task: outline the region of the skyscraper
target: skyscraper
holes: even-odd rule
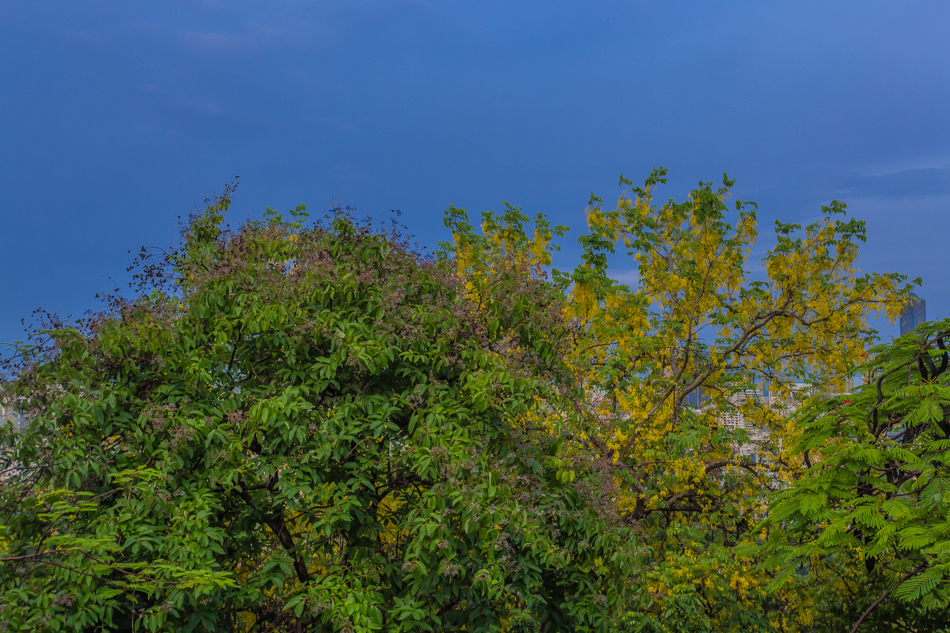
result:
[[[911,331],[926,320],[926,301],[915,294],[913,293],[900,314],[900,334],[902,335]]]

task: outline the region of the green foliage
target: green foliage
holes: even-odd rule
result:
[[[546,281],[562,228],[507,204],[501,213],[483,213],[477,230],[461,208],[445,214],[453,239],[431,256],[415,253],[395,231],[357,222],[344,209],[313,225],[302,207],[232,231],[225,223],[230,191],[190,220],[177,250],[143,257],[137,277],[143,294],[133,301],[113,299],[110,310],[73,328],[54,321],[16,355],[13,379],[0,395],[33,420],[25,434],[5,426],[0,435],[4,471],[16,474],[0,483],[0,621],[15,631],[513,631],[770,632],[944,630],[950,572],[947,454],[950,444],[950,393],[945,346],[950,320],[873,350],[863,387],[833,398],[876,336],[868,318],[877,311],[894,317],[911,287],[901,275],[860,274],[855,265],[865,227],[834,201],[808,226],[780,223],[757,277],[747,269],[758,230],[754,203],[727,204],[733,182],[702,183],[683,201],[653,202],[667,172],[657,168],[640,188],[622,178],[626,190],[613,210],[592,197],[579,266]],[[821,394],[793,418],[788,415],[808,392]],[[612,276],[618,262],[634,283],[618,283]],[[766,385],[774,398],[754,397]]]
[[[572,377],[565,362],[561,295],[537,274],[515,262],[504,276],[485,269],[475,297],[460,276],[456,259],[415,254],[398,238],[337,212],[327,223],[308,226],[302,206],[286,217],[275,212],[234,232],[224,224],[227,196],[190,221],[179,249],[142,266],[146,293],[81,327],[47,329],[50,344],[21,348],[22,361],[5,396],[29,412],[33,422],[23,435],[5,427],[2,447],[21,471],[0,487],[0,618],[10,630],[215,631],[388,631],[597,630],[620,598],[614,575],[629,540],[589,504],[597,484],[597,472],[567,474],[552,455],[557,426],[529,423],[550,413],[570,390]],[[511,237],[526,240],[520,225]]]
[[[913,332],[871,350],[868,362],[861,368],[865,382],[850,394],[815,400],[797,416],[804,431],[796,452],[804,458],[807,469],[790,487],[775,494],[765,526],[772,530],[771,546],[774,561],[785,568],[772,584],[777,587],[804,570],[814,574],[843,557],[865,568],[852,576],[862,583],[878,586],[877,595],[862,596],[864,613],[858,616],[878,616],[874,609],[900,609],[888,597],[922,611],[945,609],[950,601],[950,384],[945,342],[950,333],[950,319],[923,325]]]

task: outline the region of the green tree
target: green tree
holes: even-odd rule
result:
[[[904,630],[947,631],[946,608],[950,600],[950,376],[946,344],[950,334],[950,319],[919,326],[915,331],[871,350],[866,364],[859,368],[865,383],[847,395],[813,400],[798,416],[804,433],[794,449],[802,458],[804,471],[789,488],[775,494],[766,526],[772,531],[773,558],[785,568],[774,584],[807,583],[818,577],[834,574],[849,586],[853,598],[839,613],[854,630],[891,630],[899,624]]]
[[[138,274],[147,292],[133,301],[115,300],[111,310],[78,328],[57,324],[44,332],[49,343],[22,347],[5,396],[29,412],[32,422],[24,435],[5,427],[1,438],[8,461],[22,470],[0,487],[0,620],[11,630],[486,631],[501,630],[596,631],[618,599],[614,575],[628,540],[592,505],[595,473],[568,476],[556,456],[557,427],[532,423],[554,410],[571,389],[561,294],[509,251],[499,251],[474,294],[459,273],[458,257],[415,254],[395,233],[355,222],[345,211],[309,227],[302,206],[285,218],[277,212],[232,232],[224,222],[229,191],[188,224],[180,247],[166,255],[146,256]],[[530,240],[519,226],[514,242]]]

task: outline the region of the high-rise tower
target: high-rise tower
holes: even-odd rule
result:
[[[926,320],[926,301],[912,292],[910,297],[900,315],[900,334],[902,335],[911,331]]]

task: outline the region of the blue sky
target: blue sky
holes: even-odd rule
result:
[[[861,268],[922,276],[931,319],[950,313],[950,288],[942,241],[950,226],[950,47],[946,34],[950,9],[948,2],[625,2],[305,1],[0,1],[0,342],[22,338],[20,320],[38,306],[73,315],[97,306],[95,294],[127,281],[128,251],[142,245],[167,246],[176,234],[177,218],[236,175],[241,177],[233,209],[236,219],[303,203],[319,215],[336,199],[372,216],[397,207],[411,232],[430,246],[445,238],[440,216],[450,204],[478,211],[500,208],[504,200],[573,227],[559,263],[570,266],[590,193],[616,198],[620,173],[639,181],[657,164],[671,170],[665,196],[681,196],[699,180],[719,180],[724,170],[737,179],[736,196],[760,203],[761,248],[769,247],[773,220],[808,222],[832,198],[842,199],[870,229]]]

